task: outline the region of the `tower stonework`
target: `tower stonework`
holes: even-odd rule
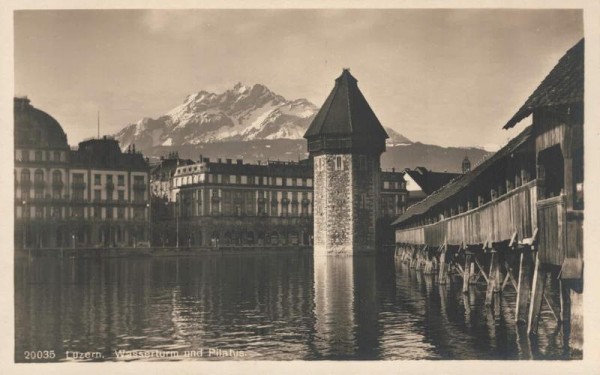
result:
[[[314,255],[352,255],[360,253],[372,253],[376,251],[377,227],[377,219],[379,215],[381,174],[380,161],[381,153],[385,151],[385,140],[388,136],[362,94],[358,88],[356,79],[345,69],[341,76],[337,78],[334,88],[304,136],[308,142],[308,149],[314,165]]]

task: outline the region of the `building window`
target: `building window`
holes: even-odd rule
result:
[[[125,217],[125,208],[123,207],[118,207],[117,210],[118,219],[124,219]]]
[[[61,218],[62,214],[61,212],[61,208],[59,207],[52,207],[52,215],[51,213],[52,218]]]
[[[73,200],[76,201],[83,201],[84,195],[84,190],[82,189],[73,189]]]
[[[366,156],[362,155],[360,155],[359,158],[359,170],[366,170],[367,168],[367,161]]]
[[[341,155],[336,157],[335,169],[338,170],[342,170],[343,168],[343,164]]]
[[[101,185],[101,175],[99,174],[94,174],[94,185]]]
[[[101,190],[99,189],[95,189],[94,192],[94,200],[96,201],[100,201],[101,199]]]
[[[73,183],[83,184],[84,182],[84,177],[82,173],[76,173],[74,174],[73,175]]]
[[[35,217],[39,219],[39,218],[43,218],[43,208],[38,206],[36,207],[35,208]]]
[[[384,181],[383,186],[384,189],[390,189],[390,182],[386,181]]]
[[[23,169],[21,172],[21,182],[30,182],[30,171],[27,169]]]
[[[136,190],[134,192],[134,202],[140,202],[144,201],[144,191]]]
[[[83,207],[73,207],[71,210],[71,216],[77,218],[81,218],[84,216],[83,213]]]
[[[22,211],[22,217],[25,218],[30,218],[30,207],[26,206],[23,206]]]
[[[52,176],[52,182],[54,183],[58,183],[62,182],[62,174],[60,171],[56,170],[54,170]]]
[[[125,201],[125,191],[123,190],[118,190],[118,200],[121,202]]]
[[[36,188],[34,192],[34,195],[35,199],[42,199],[43,197],[43,191],[42,189],[38,189]]]
[[[307,185],[308,187],[312,187],[313,185],[313,181],[310,177],[308,180],[307,178]]]
[[[134,210],[134,219],[137,220],[143,220],[145,215],[144,214],[144,208],[142,207],[135,207]]]
[[[37,182],[43,182],[44,180],[44,172],[40,169],[39,169],[35,171],[34,177],[34,181]]]
[[[118,175],[117,178],[118,182],[118,186],[124,186],[124,175]]]
[[[107,207],[106,210],[106,218],[108,219],[112,219],[113,217],[113,208],[111,207]]]
[[[277,177],[276,180],[276,185],[279,186],[283,186],[283,179],[281,177]]]
[[[21,157],[23,162],[29,162],[29,150],[22,150],[21,153]]]
[[[35,160],[36,162],[40,162],[44,160],[43,159],[42,151],[35,151]]]
[[[53,154],[54,161],[59,162],[61,161],[61,153],[58,151],[54,151]]]

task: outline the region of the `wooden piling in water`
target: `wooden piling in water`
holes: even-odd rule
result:
[[[493,295],[496,288],[496,284],[497,260],[497,254],[495,250],[492,250],[491,254],[490,265],[489,275],[486,293],[485,304],[486,306],[490,306],[493,301]]]
[[[463,272],[463,287],[462,292],[464,293],[468,293],[469,286],[471,279],[472,261],[470,252],[465,253],[465,264]]]
[[[541,264],[539,258],[536,254],[532,287],[531,292],[531,301],[529,309],[528,323],[527,334],[537,334],[540,310],[542,305],[545,286],[546,276]]]
[[[517,293],[515,317],[516,321],[523,324],[527,323],[529,301],[530,299],[532,263],[530,248],[522,248],[520,253],[519,270],[517,286]]]
[[[440,260],[440,266],[438,280],[439,284],[444,285],[447,283],[448,275],[448,265],[446,259],[447,252],[447,248],[446,244],[444,244],[441,249]]]
[[[470,285],[478,283],[477,282],[478,276],[475,271],[476,264],[475,263],[472,259],[476,256],[473,254],[471,255],[470,270],[470,274],[469,283]]]

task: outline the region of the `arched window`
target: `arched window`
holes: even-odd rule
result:
[[[39,169],[38,168],[35,172],[34,176],[34,180],[39,182],[40,181],[44,181],[44,174],[43,170]]]
[[[52,174],[52,182],[62,182],[62,175],[61,171],[57,170],[54,170]]]
[[[23,169],[21,172],[21,182],[28,181],[30,181],[30,171],[27,169]]]

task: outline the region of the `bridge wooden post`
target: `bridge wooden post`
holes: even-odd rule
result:
[[[472,285],[477,283],[477,280],[478,278],[475,272],[475,266],[476,266],[475,262],[472,261],[475,256],[473,253],[471,260],[470,267],[470,275],[469,284],[471,284]]]
[[[531,301],[529,311],[527,332],[530,334],[537,334],[539,320],[539,316],[543,300],[546,278],[546,276],[539,259],[539,254],[536,254],[535,266],[534,271],[532,290]]]
[[[468,293],[469,285],[472,278],[472,269],[473,263],[471,257],[472,256],[469,250],[465,250],[465,263],[463,271],[463,287],[462,292],[464,293]]]
[[[528,308],[530,296],[532,272],[532,266],[531,253],[529,248],[521,248],[518,279],[517,294],[515,317],[517,323],[525,324],[527,321]]]
[[[498,277],[497,273],[498,271],[498,255],[495,249],[492,248],[491,254],[490,265],[490,269],[488,278],[488,282],[486,294],[485,305],[490,306],[493,301],[494,292],[495,292],[497,288],[496,284],[500,281],[497,281]]]
[[[446,262],[447,245],[445,242],[444,245],[442,245],[440,257],[440,264],[439,277],[438,275],[439,281],[438,279],[439,284],[444,285],[447,283],[448,265]]]

